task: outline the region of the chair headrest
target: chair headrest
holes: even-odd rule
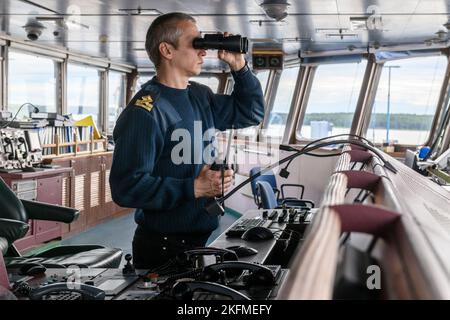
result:
[[[272,187],[270,183],[266,181],[258,181],[257,184],[261,198],[262,206],[265,209],[272,209],[276,207],[277,205],[277,200]]]

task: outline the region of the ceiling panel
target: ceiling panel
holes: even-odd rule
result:
[[[192,14],[196,18],[200,30],[209,32],[220,31],[228,31],[235,34],[242,34],[259,43],[263,42],[283,44],[284,50],[290,54],[297,54],[298,50],[307,51],[346,50],[350,47],[365,48],[376,43],[380,46],[415,43],[424,46],[424,41],[437,37],[436,32],[443,28],[443,24],[447,22],[450,8],[450,0],[380,0],[376,1],[362,0],[289,0],[288,17],[281,22],[275,22],[267,17],[259,4],[263,0],[177,0],[173,1],[135,0],[2,0],[0,4],[0,22],[1,30],[20,39],[26,39],[26,33],[23,27],[29,19],[37,16],[56,17],[64,16],[68,29],[63,28],[55,22],[43,22],[46,28],[37,43],[63,46],[75,51],[98,57],[107,57],[122,62],[126,62],[143,67],[152,66],[143,52],[146,30],[155,17],[148,9],[155,9],[162,13],[180,11]],[[351,17],[381,17],[381,25],[376,30],[352,30]],[[206,66],[212,68],[222,66],[216,59],[207,59]],[[141,15],[136,11],[141,8]]]

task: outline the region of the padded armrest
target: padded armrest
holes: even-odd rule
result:
[[[24,237],[27,232],[28,232],[29,226],[28,224],[21,221],[8,219],[0,218],[0,237],[7,239],[9,243],[11,243],[18,239]]]
[[[38,254],[33,255],[33,257],[53,257],[67,255],[73,255],[81,252],[85,252],[90,250],[101,249],[106,247],[99,245],[68,245],[66,246],[61,246],[55,247],[45,251]]]
[[[282,184],[281,187],[281,194],[283,199],[287,199],[289,198],[285,197],[284,188],[287,187],[296,187],[301,189],[300,198],[301,199],[303,198],[304,190],[304,186],[300,184]]]
[[[66,223],[70,223],[76,220],[79,216],[79,210],[71,208],[54,205],[33,201],[25,200],[21,200],[27,214],[30,219],[42,220],[62,222]]]
[[[279,200],[280,198],[280,190],[276,188],[273,188],[273,190],[276,196],[276,199]]]

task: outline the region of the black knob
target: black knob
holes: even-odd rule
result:
[[[23,137],[19,137],[18,140],[19,142],[24,143],[25,143],[25,139]]]
[[[7,144],[10,144],[11,143],[11,139],[7,137],[5,137],[4,140]]]
[[[8,156],[9,161],[10,160],[14,160],[14,156],[11,152]]]
[[[127,261],[125,265],[122,270],[122,273],[125,275],[129,274],[133,274],[135,273],[135,269],[133,265],[131,263],[132,255],[130,254],[126,254],[125,256],[125,260]]]

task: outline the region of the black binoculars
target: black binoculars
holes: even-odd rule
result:
[[[193,41],[193,47],[196,49],[204,49],[206,50],[211,49],[224,50],[232,52],[247,53],[248,49],[248,39],[239,35],[224,37],[224,34],[205,34],[203,38],[195,38]]]

